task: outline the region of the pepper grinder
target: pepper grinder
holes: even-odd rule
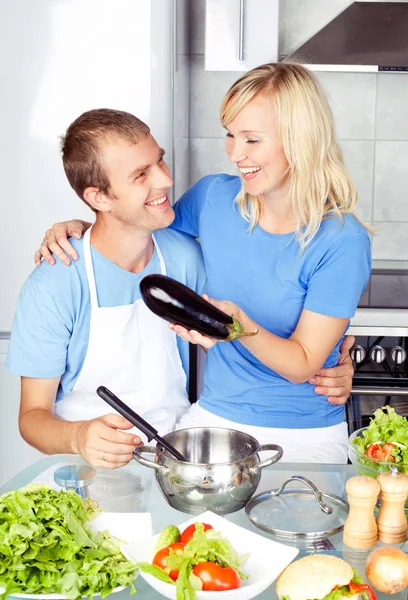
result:
[[[378,540],[386,544],[397,544],[405,541],[407,538],[408,525],[405,513],[405,503],[408,493],[408,476],[399,472],[396,466],[391,466],[390,471],[381,474],[376,478],[380,485],[380,509],[377,518]]]
[[[350,510],[344,527],[343,538],[344,544],[351,548],[360,549],[368,549],[376,545],[377,539],[377,524],[374,515],[374,509],[380,490],[380,484],[374,479],[368,476],[354,476],[349,479],[346,484],[346,489]]]

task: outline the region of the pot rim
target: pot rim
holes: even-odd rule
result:
[[[168,442],[167,437],[171,435],[179,432],[195,430],[214,430],[231,431],[247,438],[248,438],[248,441],[252,441],[256,444],[257,448],[255,451],[245,457],[238,460],[211,463],[209,462],[202,462],[180,461],[169,453],[163,446],[163,448],[159,455],[165,455],[165,458],[178,463],[181,462],[186,465],[203,466],[211,467],[216,466],[230,466],[244,462],[252,457],[260,451],[262,451],[262,446],[256,438],[245,432],[235,429],[224,427],[205,427],[200,426],[196,427],[189,427],[181,429],[176,429],[162,436]]]

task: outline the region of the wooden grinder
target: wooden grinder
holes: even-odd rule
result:
[[[349,512],[344,528],[343,537],[344,544],[351,548],[360,549],[368,549],[376,545],[377,539],[377,524],[374,515],[374,509],[380,490],[380,484],[374,479],[368,476],[354,476],[349,479],[346,484],[346,491],[348,496]]]
[[[390,471],[381,474],[376,478],[380,485],[380,509],[377,518],[378,540],[386,544],[398,544],[404,542],[407,538],[408,525],[405,513],[405,503],[408,493],[408,476],[398,471],[397,467],[392,466]]]

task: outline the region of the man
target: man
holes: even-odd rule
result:
[[[99,384],[107,387],[157,428],[161,434],[173,428],[189,405],[186,390],[186,373],[188,369],[188,346],[145,307],[140,297],[139,284],[142,277],[153,272],[166,273],[201,294],[205,280],[200,247],[195,241],[167,227],[175,218],[167,196],[172,181],[161,150],[146,125],[128,113],[102,109],[86,112],[70,126],[62,143],[63,164],[69,182],[80,198],[86,202],[96,214],[95,224],[81,241],[81,226],[78,239],[64,240],[64,235],[56,236],[75,260],[68,269],[59,261],[51,268],[55,261],[44,245],[40,251],[47,260],[41,263],[37,254],[38,267],[26,282],[19,297],[7,364],[8,369],[22,377],[20,431],[26,441],[45,453],[79,453],[92,464],[112,468],[123,466],[129,462],[133,448],[141,442],[140,437],[126,431],[133,427],[129,422],[115,414],[107,414],[104,403],[95,392]],[[350,390],[352,370],[348,356],[349,342],[344,343],[342,360],[349,360],[339,368],[327,370],[327,377],[315,382],[331,386],[321,388],[319,393],[333,396],[331,401],[344,403]],[[46,236],[55,254],[64,258],[51,229]]]
[[[189,407],[186,385],[188,344],[177,339],[166,323],[148,310],[140,298],[139,282],[146,274],[161,272],[181,281],[201,294],[205,279],[200,247],[194,240],[166,227],[175,219],[167,192],[173,183],[161,149],[144,123],[129,113],[103,109],[86,112],[70,125],[61,145],[65,173],[75,192],[96,214],[95,224],[83,239],[74,241],[78,259],[69,269],[61,264],[51,267],[44,261],[25,282],[19,297],[7,361],[8,370],[22,377],[19,424],[21,435],[29,443],[44,453],[79,453],[92,464],[112,468],[119,467],[129,462],[133,448],[142,442],[139,436],[128,431],[133,427],[127,420],[115,414],[107,414],[107,406],[95,391],[100,384],[106,386],[162,433],[171,430],[178,419]]]

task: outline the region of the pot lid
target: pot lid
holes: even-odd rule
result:
[[[252,523],[259,528],[276,536],[288,539],[316,539],[326,537],[339,532],[343,529],[348,513],[349,507],[347,502],[338,496],[331,493],[319,490],[310,480],[305,477],[294,475],[282,483],[280,488],[267,491],[252,497],[245,507],[246,514]],[[290,482],[300,482],[305,487],[299,488],[285,488]]]

